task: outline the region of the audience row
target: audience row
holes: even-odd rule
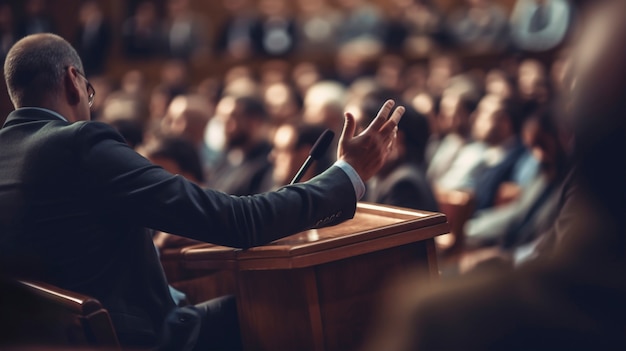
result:
[[[400,53],[408,57],[423,57],[437,51],[457,48],[469,53],[500,52],[514,50],[539,52],[553,49],[563,42],[571,29],[575,11],[567,0],[552,0],[546,1],[518,0],[510,15],[494,0],[466,0],[464,5],[444,13],[434,0],[395,0],[383,9],[372,0],[302,0],[293,4],[286,0],[222,0],[220,15],[196,10],[190,0],[167,0],[162,11],[160,1],[141,1],[127,5],[129,14],[118,30],[105,14],[98,1],[90,0],[83,3],[78,12],[78,28],[72,41],[79,51],[89,75],[104,73],[113,42],[120,38],[119,44],[127,58],[150,59],[161,57],[206,62],[211,57],[221,57],[242,62],[251,58],[284,58],[296,53],[307,54],[347,54],[373,57],[385,52]],[[29,0],[24,2],[24,17],[17,19],[14,14],[15,9],[6,4],[0,6],[0,22],[1,50],[4,55],[14,42],[25,35],[41,32],[55,32],[57,28],[47,9],[46,0]]]

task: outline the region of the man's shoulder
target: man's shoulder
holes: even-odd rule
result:
[[[94,121],[80,121],[72,124],[71,123],[71,127],[75,129],[76,134],[79,138],[84,140],[97,139],[113,139],[117,141],[124,142],[124,139],[115,128],[108,124],[102,122]]]

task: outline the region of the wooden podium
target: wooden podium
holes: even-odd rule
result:
[[[184,268],[195,270],[230,270],[236,279],[236,296],[244,346],[245,350],[335,350],[347,351],[357,349],[364,339],[376,308],[380,305],[382,289],[389,278],[409,269],[420,271],[431,280],[439,275],[433,237],[450,232],[445,214],[416,211],[359,202],[354,219],[332,227],[307,231],[276,241],[264,246],[243,250],[214,246],[194,247],[184,251]]]

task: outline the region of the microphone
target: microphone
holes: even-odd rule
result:
[[[329,129],[326,129],[320,136],[316,141],[309,153],[309,155],[293,179],[290,184],[298,183],[313,163],[315,161],[319,160],[326,152],[332,141],[334,137],[335,133]]]

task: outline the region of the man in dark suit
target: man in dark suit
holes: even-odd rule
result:
[[[163,328],[164,320],[175,308],[150,236],[143,228],[150,228],[222,245],[245,248],[266,243],[311,227],[336,224],[353,216],[357,200],[364,190],[362,180],[367,180],[380,168],[393,144],[395,128],[404,110],[391,113],[393,101],[388,101],[368,130],[356,136],[354,118],[348,114],[338,153],[339,160],[323,174],[306,183],[283,188],[278,191],[252,197],[238,198],[214,191],[201,189],[180,176],[170,174],[135,153],[112,127],[98,122],[89,122],[89,109],[95,93],[82,72],[82,64],[75,50],[63,38],[50,34],[38,34],[21,39],[9,52],[4,69],[9,94],[16,110],[9,115],[0,134],[0,266],[15,276],[36,279],[95,297],[109,310],[117,335],[124,346],[141,348],[155,346],[159,335],[174,335],[179,331]],[[204,306],[200,336],[212,335],[208,340],[213,348],[229,349],[238,347],[235,317],[224,319],[216,318],[213,306]],[[193,344],[196,340],[174,340],[180,345]],[[216,309],[223,314],[224,306],[218,305]]]
[[[626,9],[626,1],[620,0],[592,1],[597,7],[585,17],[584,29],[573,53],[573,69],[565,102],[569,108],[565,111],[576,135],[576,168],[565,183],[561,199],[561,209],[552,231],[545,237],[549,245],[541,245],[539,258],[515,271],[483,271],[428,289],[407,281],[399,289],[383,325],[366,350],[626,350],[626,191],[626,52],[621,44],[626,34],[626,22],[622,19]]]

